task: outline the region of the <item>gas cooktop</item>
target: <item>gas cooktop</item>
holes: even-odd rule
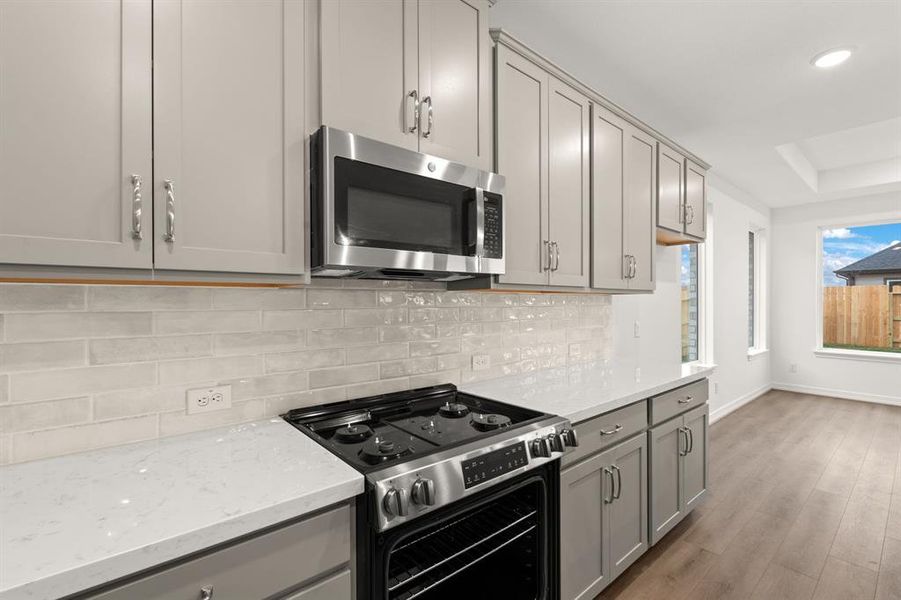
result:
[[[459,392],[455,386],[449,384],[308,408],[296,409],[282,415],[286,420],[359,470],[366,472],[486,437],[508,428],[533,421],[548,416],[539,412]]]

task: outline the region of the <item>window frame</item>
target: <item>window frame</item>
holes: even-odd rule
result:
[[[754,234],[754,248],[753,257],[750,256],[750,247],[748,261],[749,267],[753,264],[754,273],[753,278],[753,297],[749,299],[749,308],[748,317],[750,321],[752,307],[754,318],[753,329],[754,343],[747,345],[748,361],[769,352],[768,341],[768,266],[768,230],[764,226],[751,222],[748,227],[748,234]],[[750,286],[752,280],[749,272],[748,281]]]
[[[713,364],[713,314],[714,309],[713,300],[713,275],[714,213],[712,204],[708,203],[706,209],[706,233],[704,242],[697,244],[698,268],[698,352],[696,361],[680,362],[684,369]],[[679,262],[681,269],[681,254]]]

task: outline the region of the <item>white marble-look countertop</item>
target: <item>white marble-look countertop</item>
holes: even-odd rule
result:
[[[714,365],[683,367],[643,366],[638,378],[634,367],[618,365],[615,361],[601,361],[596,363],[581,364],[536,371],[461,385],[460,389],[465,392],[567,418],[573,423],[578,423],[657,394],[706,377],[716,369]]]
[[[279,418],[0,468],[0,597],[4,600],[57,598],[104,583],[345,500],[363,492],[363,477],[357,471]]]

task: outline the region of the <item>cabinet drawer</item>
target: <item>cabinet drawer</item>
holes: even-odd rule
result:
[[[663,422],[688,410],[704,404],[708,399],[708,383],[707,378],[699,381],[680,387],[650,399],[650,417],[651,425],[655,425]]]
[[[352,596],[352,579],[350,569],[345,569],[340,572],[322,581],[301,590],[288,595],[280,600],[351,600]]]
[[[350,508],[345,506],[182,563],[162,571],[90,597],[93,600],[133,600],[137,598],[152,598],[156,600],[197,600],[203,586],[213,586],[215,600],[246,600],[256,598],[268,598],[350,562]],[[309,588],[311,598],[320,598],[311,591],[317,589],[315,585]]]
[[[575,429],[579,440],[579,446],[562,458],[561,466],[575,463],[597,451],[626,439],[643,430],[647,427],[647,404],[645,400],[636,403],[575,425]]]

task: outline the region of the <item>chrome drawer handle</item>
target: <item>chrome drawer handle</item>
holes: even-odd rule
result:
[[[132,230],[131,235],[133,239],[139,240],[143,240],[142,227],[142,179],[140,175],[136,174],[131,174],[131,180],[133,188],[132,195]]]
[[[614,428],[609,430],[600,430],[600,436],[606,436],[615,434],[619,432],[623,429],[623,425],[617,423]]]
[[[213,600],[213,585],[208,585],[204,586],[200,589],[200,593],[199,600]]]
[[[679,399],[678,402],[680,404],[687,404],[693,401],[693,397],[691,396],[687,396],[687,397],[683,399]]]
[[[164,187],[166,191],[166,233],[163,240],[171,243],[175,241],[175,206],[174,185],[173,181],[168,179],[164,181]]]

